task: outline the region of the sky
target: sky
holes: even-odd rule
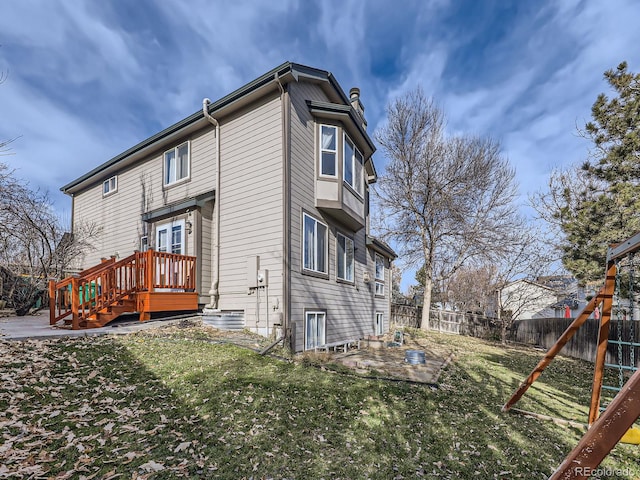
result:
[[[385,106],[395,98],[419,86],[445,110],[448,132],[489,136],[501,142],[503,151],[515,168],[522,198],[545,187],[551,171],[586,160],[590,144],[576,132],[589,119],[591,106],[600,92],[609,92],[602,73],[626,59],[630,71],[640,72],[640,3],[636,0],[511,0],[271,0],[5,0],[0,3],[0,71],[5,79],[0,86],[0,139],[13,139],[10,154],[0,158],[33,187],[48,190],[57,210],[68,218],[72,202],[58,188],[143,140],[200,109],[204,96],[215,101],[287,60],[331,71],[346,92],[353,86],[359,86],[371,136],[385,121]],[[374,157],[378,171],[383,171],[386,160],[380,150]],[[414,280],[405,275],[404,288]]]

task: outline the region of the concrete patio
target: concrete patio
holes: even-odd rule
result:
[[[49,325],[49,316],[48,311],[42,311],[37,314],[20,317],[14,316],[0,317],[0,340],[18,340],[38,338],[51,338],[116,334],[126,334],[138,331],[181,322],[184,319],[158,319],[140,322],[137,315],[128,316],[124,315],[103,327],[80,330],[74,330]]]

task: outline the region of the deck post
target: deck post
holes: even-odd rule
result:
[[[610,262],[607,272],[604,289],[605,293],[600,321],[597,349],[592,387],[592,393],[588,420],[588,424],[591,425],[595,422],[599,415],[600,400],[604,373],[604,366],[606,362],[606,358],[610,326],[610,322],[617,269],[615,262]]]
[[[56,311],[56,283],[54,279],[49,279],[48,283],[49,303],[50,321],[50,325],[55,325]]]
[[[80,307],[79,288],[79,277],[72,277],[71,282],[71,297],[72,319],[72,330],[79,330],[79,311]]]
[[[146,257],[145,282],[144,288],[149,292],[153,292],[153,287],[155,275],[154,250],[150,249],[146,251]]]

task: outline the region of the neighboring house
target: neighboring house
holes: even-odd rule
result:
[[[503,311],[512,314],[514,320],[521,320],[537,318],[550,318],[555,316],[554,310],[551,306],[558,300],[556,292],[552,288],[524,279],[520,279],[505,286],[499,293]]]
[[[390,265],[395,256],[391,247],[369,235],[369,185],[377,180],[372,157],[375,147],[366,131],[366,121],[358,89],[352,89],[348,98],[330,72],[286,62],[216,102],[203,101],[203,109],[147,139],[62,187],[62,191],[72,197],[73,226],[94,222],[102,229],[94,242],[97,251],[88,254],[79,268],[86,268],[109,256],[125,257],[137,250],[152,249],[197,257],[197,288],[200,306],[222,314],[234,314],[242,319],[245,327],[263,334],[271,334],[275,326],[291,333],[295,351],[388,331],[391,287]]]
[[[558,318],[562,318],[566,316],[566,307],[569,307],[571,318],[575,318],[587,303],[586,299],[585,288],[579,285],[578,281],[570,275],[554,275],[552,276],[543,276],[536,279],[537,283],[553,289],[556,293],[557,301],[549,306],[554,312],[554,317]]]

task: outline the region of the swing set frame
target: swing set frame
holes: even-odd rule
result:
[[[627,255],[640,250],[640,232],[624,242],[610,247],[607,256],[607,265],[604,285],[563,333],[509,399],[502,408],[503,413],[510,410],[537,379],[571,338],[590,316],[598,305],[602,303],[595,365],[588,421],[590,427],[576,447],[571,451],[549,480],[568,479],[589,479],[589,471],[595,470],[640,416],[640,370],[636,371],[620,390],[608,407],[600,415],[600,404],[611,321],[611,315],[616,284],[616,278],[618,266],[617,261]]]

